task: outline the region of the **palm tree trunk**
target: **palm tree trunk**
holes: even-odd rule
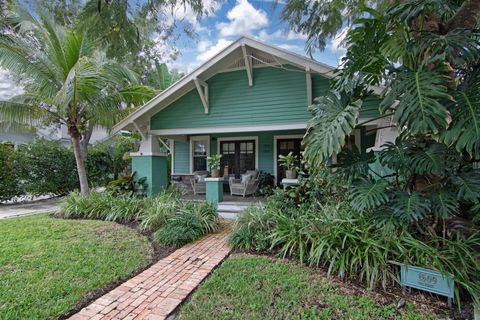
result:
[[[80,139],[79,135],[71,135],[71,139],[73,147],[75,159],[76,161],[77,170],[80,186],[80,190],[82,194],[88,194],[90,190],[89,189],[85,164],[85,160],[82,154]]]

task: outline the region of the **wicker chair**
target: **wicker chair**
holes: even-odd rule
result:
[[[209,172],[207,171],[195,171],[194,173],[193,171],[193,176],[190,180],[194,195],[201,194],[205,194],[206,192],[206,185],[205,181],[201,182],[199,182],[200,176],[208,176]]]
[[[256,191],[258,187],[259,183],[258,177],[259,177],[259,170],[247,170],[246,173],[251,175],[244,182],[240,179],[236,179],[232,176],[229,180],[229,184],[230,190],[231,195],[240,195],[244,197],[248,195],[253,195]]]

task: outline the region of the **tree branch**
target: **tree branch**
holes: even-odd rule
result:
[[[476,27],[477,23],[480,18],[480,1],[476,0],[466,0],[452,18],[443,26],[442,30],[445,34],[452,30],[459,29],[472,29]]]

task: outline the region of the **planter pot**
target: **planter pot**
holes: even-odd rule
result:
[[[211,170],[211,175],[213,178],[217,178],[221,176],[220,175],[219,169],[215,169]]]
[[[286,170],[286,179],[295,179],[296,177],[296,171],[290,170]]]

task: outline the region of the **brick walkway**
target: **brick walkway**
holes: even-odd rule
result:
[[[70,318],[75,320],[118,319],[164,319],[174,311],[188,296],[231,251],[226,244],[229,231],[227,227],[222,232],[205,236],[204,238],[180,248],[148,269],[101,297]]]

